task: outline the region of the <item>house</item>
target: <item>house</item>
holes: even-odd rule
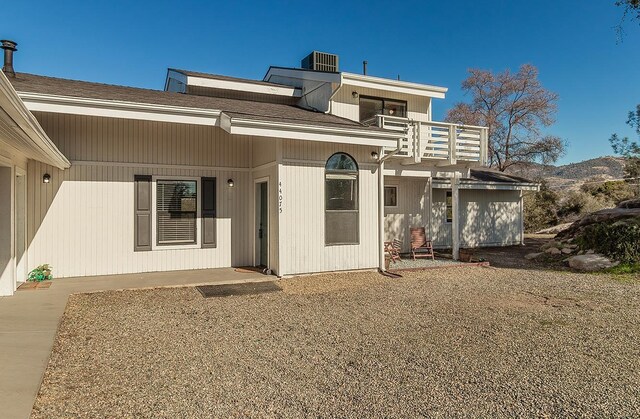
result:
[[[164,90],[153,90],[47,77],[13,71],[14,42],[2,41],[6,59],[0,79],[0,262],[0,295],[10,295],[33,267],[43,263],[51,264],[57,277],[82,276],[238,266],[262,266],[278,276],[327,271],[384,268],[383,241],[398,237],[409,250],[409,228],[423,225],[437,247],[452,248],[455,258],[460,247],[520,244],[523,238],[522,191],[538,187],[525,180],[483,169],[487,158],[487,128],[431,121],[433,100],[445,98],[445,88],[340,71],[336,55],[314,52],[302,60],[300,68],[270,67],[261,81],[257,81],[169,68]]]

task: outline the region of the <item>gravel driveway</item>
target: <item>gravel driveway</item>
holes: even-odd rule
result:
[[[283,290],[268,294],[204,299],[195,288],[110,292],[71,296],[33,412],[33,418],[68,417],[296,417],[535,416],[640,416],[640,283],[611,281],[607,276],[492,268],[464,267],[406,273],[403,279],[389,279],[374,273],[353,273],[304,277],[278,281]]]

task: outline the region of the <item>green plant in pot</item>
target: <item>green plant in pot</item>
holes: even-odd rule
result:
[[[52,268],[49,264],[40,265],[31,271],[28,276],[28,281],[32,281],[39,282],[47,280],[52,280],[53,278],[52,272]]]

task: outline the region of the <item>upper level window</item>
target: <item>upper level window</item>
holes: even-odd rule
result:
[[[326,245],[347,244],[357,244],[359,240],[359,216],[358,193],[358,166],[352,157],[344,153],[336,153],[329,158],[325,167],[325,241]]]
[[[399,117],[406,117],[406,113],[407,103],[403,101],[385,99],[360,96],[359,110],[360,122],[370,125],[376,123],[376,115],[380,114]]]

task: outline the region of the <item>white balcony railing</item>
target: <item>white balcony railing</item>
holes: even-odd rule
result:
[[[452,165],[459,163],[471,164],[479,166],[486,165],[488,152],[488,132],[486,127],[464,125],[429,121],[430,122],[418,121],[405,118],[382,115],[377,115],[378,127],[390,130],[397,131],[402,134],[400,141],[400,151],[395,155],[399,157],[412,158],[417,163],[427,160],[433,160]]]

